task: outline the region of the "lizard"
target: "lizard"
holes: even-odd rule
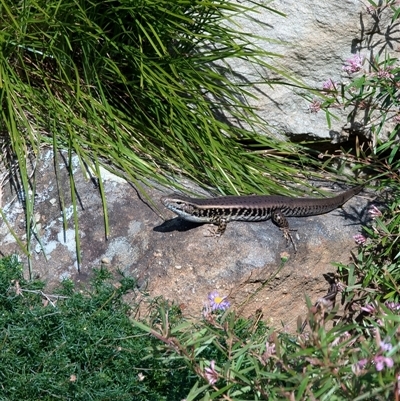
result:
[[[225,232],[228,222],[235,221],[257,222],[271,219],[283,232],[285,239],[293,244],[296,253],[297,249],[290,232],[289,224],[286,217],[302,217],[318,215],[327,213],[341,206],[361,191],[364,185],[359,185],[333,197],[327,198],[297,198],[275,195],[224,196],[212,198],[198,198],[188,197],[177,194],[172,194],[161,198],[161,202],[169,209],[185,220],[200,223],[210,223],[218,226],[213,235],[220,236]]]

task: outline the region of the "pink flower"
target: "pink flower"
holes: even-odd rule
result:
[[[368,359],[363,359],[352,365],[352,369],[353,373],[357,376],[361,374],[362,372],[362,371],[368,362]]]
[[[354,54],[353,56],[345,61],[345,65],[341,68],[349,74],[357,72],[361,70],[363,61],[363,57],[358,54]]]
[[[274,343],[270,344],[267,340],[266,345],[266,349],[264,353],[262,354],[261,358],[264,364],[272,355],[274,355],[276,352],[275,346],[276,347]]]
[[[383,341],[380,341],[380,346],[382,351],[390,351],[393,347],[391,343]]]
[[[383,79],[393,79],[394,77],[394,76],[391,72],[391,70],[394,68],[389,66],[383,69],[379,69],[376,75],[377,75],[378,78]]]
[[[368,360],[364,358],[365,359],[361,359],[357,364],[357,366],[361,368],[361,369],[365,367],[368,362]]]
[[[373,219],[377,217],[378,217],[382,216],[382,212],[374,205],[371,205],[370,210],[369,208],[368,212]]]
[[[389,357],[385,357],[380,355],[374,357],[374,363],[375,361],[377,371],[381,371],[385,368],[385,364],[387,368],[392,368],[394,364],[393,359]]]
[[[358,245],[362,245],[365,244],[366,240],[366,238],[361,234],[357,234],[353,236],[353,237],[355,241]]]
[[[337,89],[337,84],[334,83],[332,79],[329,78],[329,79],[323,82],[322,87],[324,92],[329,92],[338,90]]]
[[[362,310],[368,313],[372,314],[376,312],[376,307],[372,304],[368,304],[360,308]]]
[[[210,365],[210,367],[206,367],[205,370],[205,375],[209,384],[213,385],[214,384],[217,382],[219,376],[217,372],[215,370],[215,361],[213,360],[211,360]]]
[[[386,303],[385,301],[385,306],[389,309],[394,312],[400,311],[400,303],[398,303],[387,301]]]
[[[321,107],[321,102],[315,100],[309,105],[309,109],[311,113],[318,113],[320,111]]]

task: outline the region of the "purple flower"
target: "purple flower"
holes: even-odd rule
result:
[[[363,368],[365,367],[368,362],[368,359],[364,358],[365,359],[361,359],[358,363],[357,361],[357,366],[362,369]]]
[[[361,234],[357,234],[353,236],[353,237],[355,241],[358,245],[362,245],[365,244],[366,240],[366,238]]]
[[[359,375],[361,374],[363,369],[366,365],[368,363],[368,359],[362,359],[356,363],[352,365],[352,370],[355,375]]]
[[[380,341],[379,345],[380,345],[382,351],[390,351],[393,347],[391,343],[383,341]]]
[[[392,368],[394,364],[393,359],[389,357],[385,357],[380,355],[374,357],[374,363],[375,361],[377,371],[381,371],[385,368],[385,364],[387,368]]]
[[[218,292],[214,291],[208,295],[208,300],[209,300],[212,311],[219,310],[226,310],[230,305],[229,301],[226,300],[227,296],[223,297],[219,296]]]
[[[317,101],[319,100],[315,100],[309,105],[309,109],[311,113],[318,113],[320,111],[321,107],[321,102]]]
[[[393,67],[390,66],[383,69],[379,69],[376,75],[377,75],[378,78],[383,79],[393,79],[394,77],[394,76],[391,71],[392,71]]]
[[[358,54],[354,54],[353,56],[345,61],[345,65],[341,68],[349,74],[357,72],[361,70],[363,61],[363,57]]]
[[[263,353],[261,357],[263,362],[265,363],[270,357],[276,353],[276,351],[275,347],[276,347],[274,343],[270,344],[267,340],[266,345],[266,349],[264,353]]]
[[[324,82],[323,81],[322,87],[324,92],[329,92],[338,90],[337,89],[336,84],[334,83],[332,79],[329,78],[329,79]]]
[[[205,375],[209,384],[213,385],[214,384],[217,382],[219,376],[217,372],[215,370],[215,361],[213,360],[211,360],[210,365],[210,367],[206,367],[205,370]]]
[[[376,312],[376,307],[372,304],[368,304],[360,308],[362,310],[368,313],[372,314]]]
[[[392,311],[400,311],[400,303],[391,302],[387,301],[386,303],[385,301],[385,306]]]
[[[373,219],[377,217],[378,217],[382,216],[382,212],[374,205],[371,205],[370,210],[369,208],[368,212]]]

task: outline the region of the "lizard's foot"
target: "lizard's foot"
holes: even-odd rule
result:
[[[287,245],[289,245],[289,239],[292,244],[294,249],[294,252],[297,253],[297,248],[295,243],[291,234],[291,231],[298,231],[295,229],[289,229],[289,227],[284,227],[280,228],[283,233],[283,235],[287,242]]]
[[[206,237],[219,237],[223,235],[225,231],[227,226],[227,221],[224,219],[220,218],[216,220],[211,223],[217,225],[217,228],[211,229],[209,228],[208,230],[210,234],[211,235],[206,235]]]
[[[207,230],[209,234],[207,235],[203,235],[206,237],[214,237],[218,238],[221,237],[222,233],[219,231],[218,227],[216,228],[208,228],[208,230]]]

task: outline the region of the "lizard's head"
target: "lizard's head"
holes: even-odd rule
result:
[[[176,194],[172,194],[161,198],[161,201],[164,205],[166,207],[178,215],[182,217],[192,216],[193,211],[197,209],[196,205],[193,204],[190,199]]]

